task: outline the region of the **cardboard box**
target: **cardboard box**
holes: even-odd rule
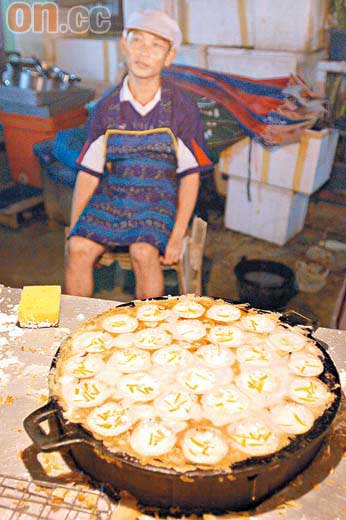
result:
[[[224,220],[226,228],[277,244],[282,246],[303,228],[308,207],[309,196],[289,190],[255,181],[250,182],[250,201],[248,197],[247,180],[240,177],[230,176],[228,180],[228,186]]]
[[[334,129],[325,129],[320,131],[306,130],[303,134],[300,142],[283,146],[267,148],[252,140],[251,145],[251,179],[257,181],[284,188],[309,195],[321,187],[330,178],[339,132]],[[249,177],[249,154],[250,138],[245,138],[224,150],[220,155],[219,170],[224,174],[233,175],[245,178]]]

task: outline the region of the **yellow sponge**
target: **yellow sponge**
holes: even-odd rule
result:
[[[35,328],[56,326],[59,321],[61,287],[52,285],[53,286],[24,286],[21,295],[18,313],[18,320],[21,327]]]

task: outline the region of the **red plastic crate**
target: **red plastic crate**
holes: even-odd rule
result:
[[[0,120],[3,125],[6,149],[12,178],[16,182],[27,184],[37,187],[42,187],[40,168],[39,163],[33,152],[33,145],[37,143],[54,137],[58,130],[70,128],[80,125],[86,121],[88,113],[84,105],[64,112],[58,115],[46,118],[5,112],[0,112]]]

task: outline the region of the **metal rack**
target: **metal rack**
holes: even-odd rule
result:
[[[111,504],[108,498],[100,492],[96,491],[81,489],[75,487],[17,478],[5,475],[0,475],[0,516],[1,520],[30,520],[34,519],[45,520],[109,520],[111,513]]]

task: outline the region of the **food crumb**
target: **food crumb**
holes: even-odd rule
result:
[[[37,457],[41,465],[42,465],[48,476],[55,477],[63,475],[67,473],[70,473],[70,469],[63,458],[59,452],[52,452],[50,453],[39,453]]]

